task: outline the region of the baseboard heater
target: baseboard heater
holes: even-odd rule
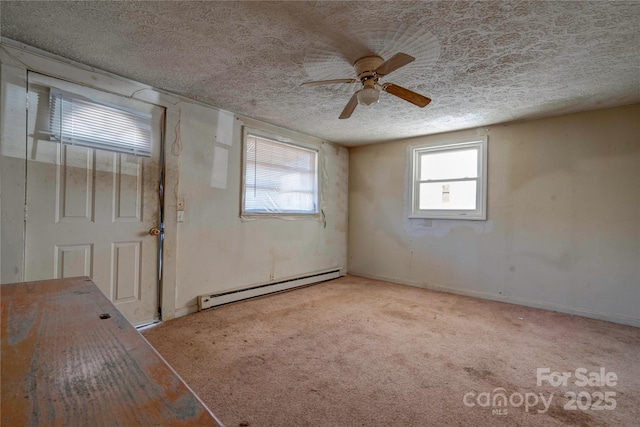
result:
[[[269,294],[333,279],[340,277],[340,269],[333,269],[311,274],[255,286],[248,288],[220,293],[203,295],[198,297],[198,309],[202,310],[229,303],[241,300]]]

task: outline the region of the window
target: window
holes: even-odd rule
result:
[[[476,140],[458,143],[421,145],[411,147],[410,152],[412,171],[412,208],[411,217],[418,218],[440,218],[482,220],[486,219],[486,169],[487,137]]]
[[[151,114],[144,113],[98,103],[79,96],[51,88],[50,93],[50,122],[51,140],[67,144],[149,157],[151,153]]]
[[[283,142],[245,130],[243,197],[242,204],[242,214],[318,214],[318,154],[317,150],[304,147],[295,143]]]

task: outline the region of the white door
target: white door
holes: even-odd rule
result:
[[[159,237],[150,233],[150,229],[159,227],[159,167],[162,125],[164,110],[159,107],[86,88],[29,72],[26,198],[25,271],[26,280],[89,276],[133,325],[142,325],[158,318],[158,249]],[[91,99],[136,110],[143,109],[152,116],[152,153],[150,158],[48,141],[46,133],[48,126],[48,93],[49,87],[83,95]]]

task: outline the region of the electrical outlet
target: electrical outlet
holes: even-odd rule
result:
[[[177,222],[184,222],[184,211],[182,210],[178,210],[177,213]]]

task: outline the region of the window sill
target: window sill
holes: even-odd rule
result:
[[[409,219],[434,219],[457,220],[464,220],[485,221],[487,220],[486,215],[470,214],[416,214],[409,215]]]
[[[240,214],[240,218],[244,220],[272,219],[297,220],[322,220],[322,215],[319,213],[276,213],[278,212],[270,213],[247,213],[249,212]]]

